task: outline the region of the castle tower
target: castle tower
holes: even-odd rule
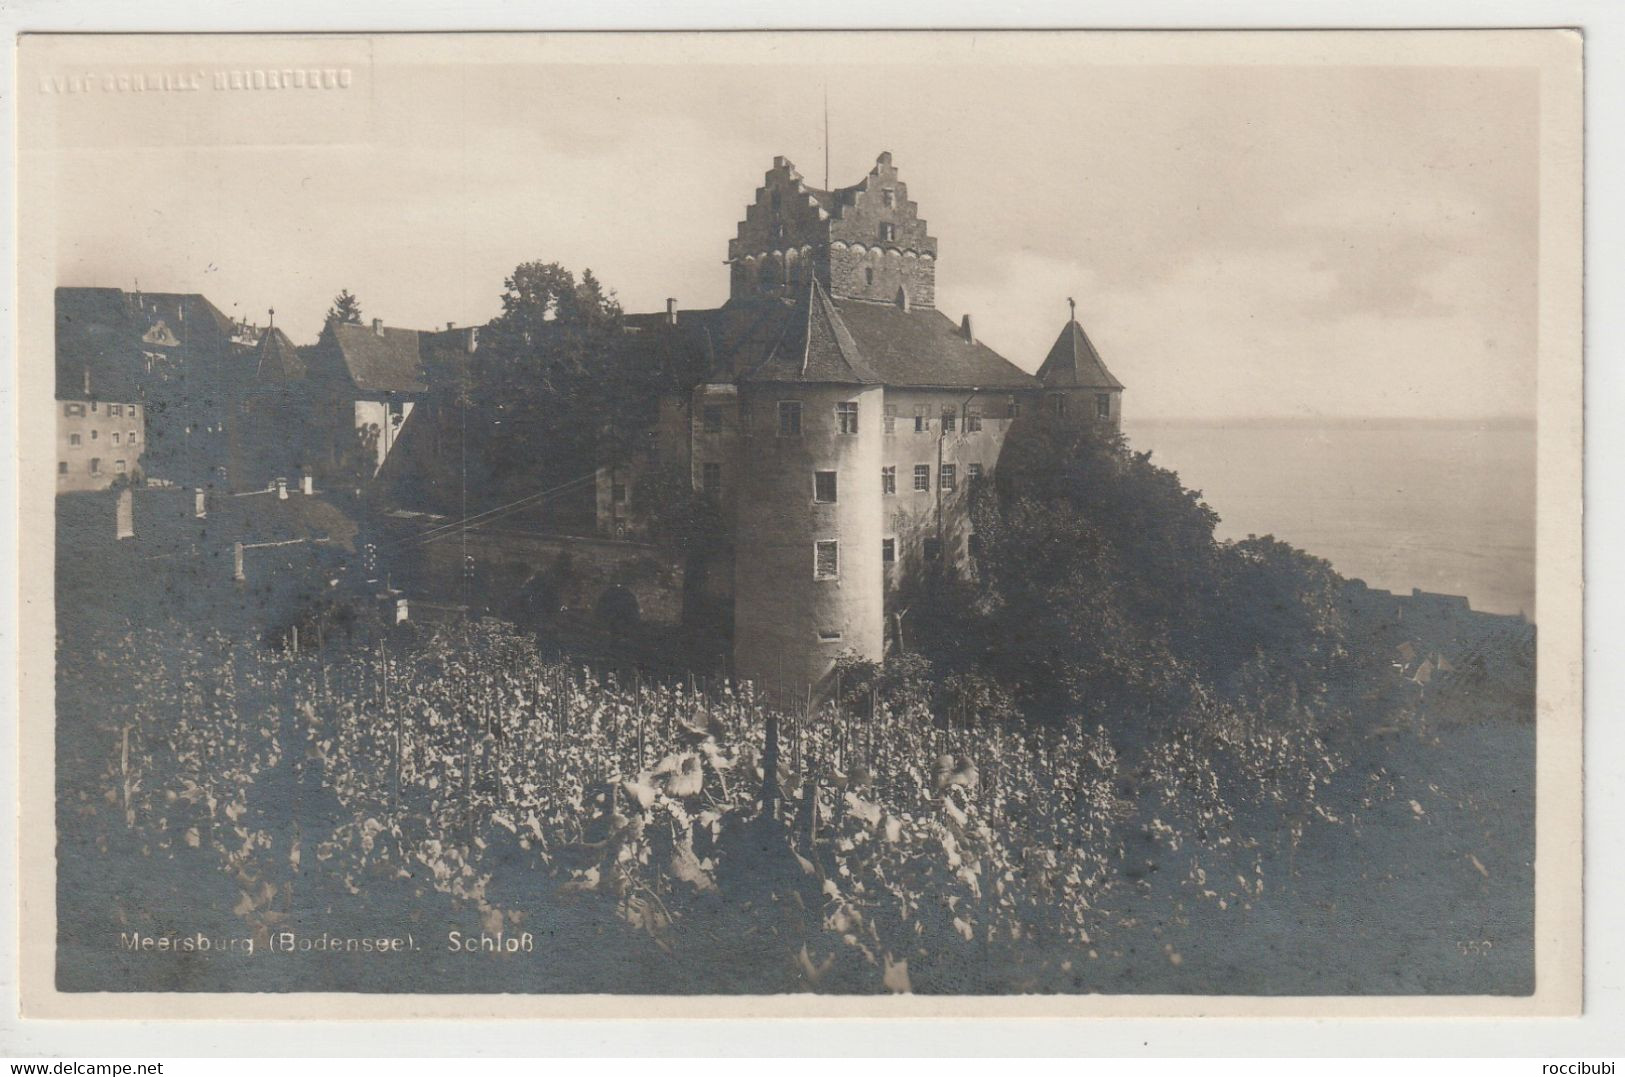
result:
[[[893,302],[905,307],[934,308],[937,248],[886,151],[860,183],[828,192],[808,186],[787,158],[777,157],[729,246],[732,300],[797,295],[815,279],[831,297]]]
[[[1075,302],[1069,298],[1070,317],[1036,375],[1044,388],[1043,415],[1071,423],[1097,422],[1110,424],[1113,430],[1120,429],[1123,385],[1110,372],[1075,316]]]
[[[746,459],[736,500],[735,625],[735,675],[793,697],[824,683],[839,656],[850,651],[871,659],[883,655],[884,584],[881,489],[883,386],[862,358],[830,298],[816,280],[808,284],[799,302],[785,308],[779,332],[783,345],[738,379]]]

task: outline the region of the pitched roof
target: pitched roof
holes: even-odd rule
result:
[[[1078,387],[1120,389],[1125,387],[1109,371],[1081,325],[1073,318],[1063,329],[1038,372],[1038,378],[1046,387]]]
[[[84,397],[87,376],[92,394],[101,398],[134,397],[155,377],[184,374],[195,391],[202,392],[206,383],[226,377],[233,323],[203,295],[184,293],[128,293],[116,288],[60,287],[55,292],[57,397],[65,399]],[[170,364],[160,376],[145,357],[149,353],[164,355]]]
[[[379,330],[363,325],[336,323],[331,326],[332,337],[347,374],[358,390],[382,392],[421,392],[426,390],[418,331],[384,327]]]
[[[801,301],[772,305],[770,316],[754,328],[770,330],[747,337],[753,343],[768,342],[766,350],[755,353],[735,351],[733,367],[742,381],[803,382],[834,384],[879,384],[881,379],[865,360],[829,296],[813,281]]]
[[[1035,378],[978,340],[967,340],[959,325],[938,310],[904,309],[893,304],[844,299],[833,301],[862,352],[885,384],[900,387],[936,388],[1029,389],[1039,386]]]

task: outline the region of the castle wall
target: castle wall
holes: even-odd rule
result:
[[[750,461],[741,478],[736,503],[735,622],[735,675],[767,690],[797,694],[825,680],[838,657],[849,651],[874,660],[884,655],[880,485],[882,388],[790,384],[742,386],[749,421],[741,455]],[[778,436],[778,403],[798,400],[802,405],[800,436]],[[830,578],[817,578],[817,542],[834,540],[839,562]],[[837,487],[835,503],[815,502],[815,472],[835,471]],[[858,433],[838,433],[837,403],[858,403]]]
[[[882,495],[883,537],[894,539],[895,561],[885,572],[888,592],[894,597],[925,565],[927,539],[942,539],[942,555],[950,564],[967,565],[970,528],[969,512],[972,464],[981,467],[985,479],[990,479],[1013,421],[1012,401],[1027,413],[1037,403],[1031,394],[1003,392],[972,393],[962,390],[914,389],[886,389],[884,405],[895,410],[893,434],[883,434],[881,467],[895,467],[896,494]],[[929,467],[928,490],[915,490],[915,467]],[[943,465],[954,467],[955,490],[945,490],[942,483]],[[967,408],[980,411],[980,431],[969,430]],[[942,412],[951,409],[954,417],[953,431],[943,431]],[[916,409],[923,409],[924,430],[916,431]]]

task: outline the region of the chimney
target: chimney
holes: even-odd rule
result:
[[[85,398],[89,398],[91,394],[91,381],[88,366],[83,369],[83,389]]]
[[[398,597],[395,601],[395,623],[400,624],[409,620],[409,603],[407,597]]]
[[[279,476],[276,480],[276,487],[277,495],[279,500],[286,500],[288,496],[287,487],[287,479]]]
[[[233,579],[240,582],[246,579],[244,567],[244,544],[236,541],[233,545]]]
[[[457,324],[453,321],[448,321],[446,324],[446,330],[449,332],[454,330]]]
[[[133,491],[128,487],[124,487],[118,494],[116,505],[116,536],[118,540],[122,540],[134,537],[133,512]]]
[[[194,517],[199,519],[206,518],[207,514],[207,502],[205,492],[203,488],[195,488],[194,493]]]
[[[314,494],[313,479],[313,475],[306,473],[301,476],[300,483],[301,493],[306,496],[311,496]]]
[[[372,318],[372,329],[375,335],[382,337],[384,334],[383,324],[381,318]]]
[[[466,346],[466,353],[471,354],[476,352],[478,345],[479,326],[475,326],[467,329]]]
[[[677,322],[676,302],[675,298],[668,297],[666,300],[666,324],[675,326]]]
[[[962,336],[967,343],[975,343],[975,338],[973,330],[972,316],[967,312],[963,317],[960,330]]]

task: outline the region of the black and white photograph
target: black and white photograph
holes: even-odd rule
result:
[[[55,1006],[197,996],[505,996],[533,999],[766,999],[791,1015],[844,999],[1040,1000],[1051,1009],[1152,998],[1170,1012],[1220,1001],[1354,999],[1393,1016],[1433,1003],[1525,1014],[1577,1008],[1579,715],[1579,375],[1577,166],[1552,148],[1578,129],[1579,40],[1563,31],[1316,35],[1314,49],[1259,35],[903,34],[24,36],[19,54],[24,592],[26,776],[48,807],[24,826],[40,989]]]

